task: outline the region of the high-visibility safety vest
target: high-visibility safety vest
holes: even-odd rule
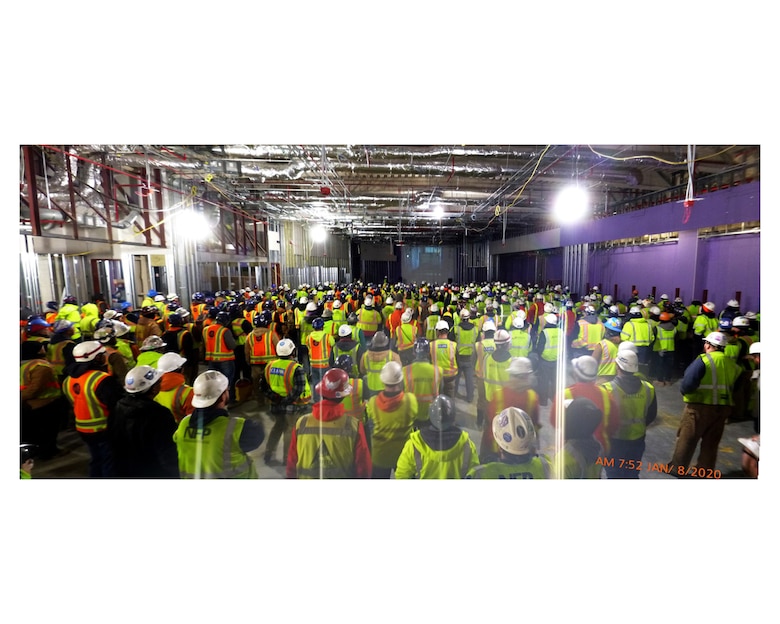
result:
[[[244,346],[247,337],[242,328],[242,326],[245,321],[244,317],[238,317],[240,318],[233,319],[231,323],[231,328],[234,335],[236,339],[236,346]]]
[[[445,377],[454,377],[458,373],[457,356],[457,346],[455,342],[445,338],[446,339],[437,339],[430,343],[429,347],[432,361],[436,362],[441,368]]]
[[[343,324],[346,320],[346,313],[342,306],[339,308],[334,308],[332,311],[332,320],[338,325]]]
[[[192,316],[192,320],[197,321],[200,317],[206,307],[206,303],[191,303],[190,310]]]
[[[443,372],[440,366],[435,366],[428,362],[415,361],[403,368],[404,388],[405,392],[414,394],[418,402],[418,406],[424,406],[424,414],[422,409],[419,409],[418,420],[426,420],[428,416],[427,409],[433,401],[439,394],[440,383],[443,378]]]
[[[621,341],[631,341],[638,347],[648,347],[651,343],[651,329],[646,319],[639,318],[632,319],[625,323],[621,331]]]
[[[81,315],[78,306],[74,304],[63,304],[60,308],[57,314],[56,320],[66,320],[72,323],[74,332],[72,336],[73,342],[78,341],[81,337],[80,323],[81,319]]]
[[[463,431],[455,444],[451,448],[443,450],[434,449],[424,442],[420,431],[413,431],[405,445],[399,458],[396,478],[437,479],[463,479],[471,468],[475,468],[478,463],[478,456],[476,449],[467,432]]]
[[[362,307],[357,313],[357,327],[362,330],[367,337],[373,336],[373,335],[377,330],[382,321],[381,313],[374,309],[369,309]]]
[[[733,388],[741,372],[741,368],[730,358],[720,351],[709,352],[698,355],[705,365],[705,372],[697,389],[691,393],[683,395],[683,401],[687,403],[695,403],[711,405],[733,405]]]
[[[705,338],[709,333],[718,331],[719,326],[717,317],[713,317],[711,318],[704,314],[700,314],[695,320],[693,324],[693,328],[694,334]]]
[[[233,350],[227,347],[224,336],[226,332],[231,331],[227,328],[218,324],[213,324],[204,330],[205,361],[226,361],[235,360],[235,355]]]
[[[601,359],[597,373],[598,376],[613,376],[617,374],[617,370],[616,359],[619,346],[610,340],[605,339],[600,342],[601,348]]]
[[[493,392],[492,397],[488,404],[488,410],[490,414],[494,415],[498,414],[506,408],[511,406],[521,408],[530,415],[537,410],[539,400],[538,393],[532,389],[528,389],[521,393],[523,397],[521,402],[509,404],[503,388],[496,388]],[[493,451],[498,454],[499,448],[492,436],[490,436],[490,445]],[[484,436],[482,442],[484,447],[485,440]]]
[[[294,322],[296,329],[299,329],[303,321],[304,316],[306,311],[299,309],[301,308],[297,307],[293,309],[294,313]]]
[[[741,349],[741,342],[737,339],[733,340],[729,339],[723,351],[725,355],[737,363]]]
[[[136,366],[136,360],[133,354],[132,348],[130,344],[126,340],[118,339],[115,346],[116,350],[121,354],[125,361],[129,370]]]
[[[194,391],[192,387],[186,384],[182,384],[169,390],[160,391],[154,396],[154,401],[168,408],[171,412],[176,422],[180,422],[187,415],[184,411],[184,407],[187,402],[188,397],[191,396]]]
[[[465,356],[473,355],[477,337],[479,333],[477,327],[473,325],[470,329],[464,329],[459,325],[454,328],[454,334],[456,339],[457,351],[458,355]]]
[[[406,441],[412,432],[414,422],[418,415],[418,403],[413,393],[405,393],[396,410],[385,412],[377,407],[377,396],[372,396],[367,405],[367,417],[373,423],[372,442],[372,464],[377,467],[384,468],[395,468],[400,454]]]
[[[520,464],[514,464],[499,462],[494,462],[478,466],[470,471],[465,478],[470,479],[547,479],[551,477],[551,468],[550,463],[545,455],[533,457],[530,461]]]
[[[247,343],[250,349],[249,358],[249,364],[254,366],[263,365],[277,358],[276,349],[273,340],[273,335],[270,330],[265,329],[258,335],[255,331],[247,337]]]
[[[365,423],[365,403],[363,399],[364,384],[363,379],[357,378],[350,379],[351,393],[342,399],[342,404],[344,408],[344,415],[353,417]]]
[[[436,333],[435,326],[441,319],[439,315],[435,314],[431,314],[425,318],[426,338],[430,341],[436,340]]]
[[[541,331],[545,337],[545,345],[540,357],[546,361],[552,362],[557,360],[558,343],[560,335],[560,330],[556,327],[547,327]]]
[[[362,357],[361,368],[366,373],[364,378],[369,389],[373,392],[378,392],[384,389],[384,384],[380,378],[381,371],[385,364],[394,360],[393,353],[388,350],[383,352],[368,351],[364,353]]]
[[[47,383],[44,387],[35,397],[35,399],[54,399],[60,397],[62,393],[62,389],[57,381],[53,366],[45,360],[39,359],[34,359],[21,363],[20,368],[20,391],[25,389],[29,384],[32,371],[37,367],[41,365],[52,370],[53,381]]]
[[[602,466],[594,461],[588,463],[580,451],[568,441],[567,441],[563,449],[564,479],[599,479],[602,471]]]
[[[530,351],[531,346],[530,341],[530,335],[526,330],[514,328],[510,331],[511,341],[510,352],[513,357],[527,357]]]
[[[67,377],[62,388],[65,395],[74,407],[76,431],[83,433],[94,433],[106,430],[109,408],[97,398],[95,391],[102,382],[111,377],[107,373],[96,370],[90,370],[78,377]]]
[[[486,338],[476,343],[475,350],[476,350],[475,371],[475,376],[478,378],[484,378],[484,363],[486,356],[495,351],[495,342],[493,338]]]
[[[295,371],[300,368],[300,364],[294,360],[284,359],[277,359],[270,362],[266,367],[264,371],[265,379],[271,389],[277,394],[284,397],[290,396],[293,390],[293,379]],[[311,397],[311,391],[308,379],[306,379],[304,393],[293,401],[297,405],[307,403]]]
[[[183,418],[172,438],[177,446],[180,478],[222,479],[233,478],[259,478],[253,460],[239,448],[239,440],[246,419],[232,416],[219,416],[202,428],[198,428],[197,418],[193,419],[191,414]]]
[[[686,337],[689,326],[689,319],[684,315],[680,315],[677,319],[677,323],[675,327],[676,333],[680,335],[683,340]]]
[[[359,365],[360,363],[357,355],[361,345],[356,341],[351,349],[345,349],[343,341],[337,341],[334,345],[332,350],[334,363],[341,355],[349,355],[352,360],[352,367],[350,371],[347,371],[351,378],[356,378],[360,376]]]
[[[145,365],[157,368],[158,361],[162,357],[163,353],[156,351],[144,351],[139,354],[137,361],[137,366]]]
[[[49,343],[46,349],[47,353],[47,359],[52,366],[53,366],[56,378],[60,378],[63,373],[66,363],[64,354],[64,350],[67,345],[74,345],[75,343],[70,340],[65,340],[55,344]]]
[[[619,386],[612,381],[606,383],[601,386],[614,396],[619,408],[619,425],[612,438],[622,440],[637,440],[645,438],[646,428],[646,416],[655,394],[655,390],[652,384],[640,379],[642,385],[636,393],[628,394]]]
[[[489,354],[484,361],[484,374],[485,396],[488,401],[492,401],[494,396],[499,390],[502,385],[509,380],[508,368],[511,362],[511,357],[502,362],[495,361],[493,354]]]
[[[315,479],[319,478],[340,479],[355,477],[354,453],[358,438],[359,424],[357,419],[344,415],[332,421],[321,421],[308,414],[298,419],[296,430],[298,460],[296,468],[297,479]]]
[[[407,351],[414,347],[417,331],[417,327],[410,323],[403,323],[398,327],[397,327],[394,334],[396,341],[396,345],[399,352]]]
[[[323,369],[328,368],[330,355],[334,344],[332,336],[325,334],[323,330],[314,330],[309,335],[306,342],[309,352],[310,364],[312,368]]]
[[[691,304],[686,309],[690,319],[692,323],[698,317],[700,313],[700,306]]]
[[[604,327],[602,322],[590,323],[584,319],[578,320],[579,330],[578,338],[572,342],[572,347],[579,348],[585,348],[591,352],[604,336]]]
[[[676,328],[671,329],[665,329],[657,325],[656,330],[656,338],[653,344],[653,352],[663,351],[672,352],[675,350],[675,344]]]

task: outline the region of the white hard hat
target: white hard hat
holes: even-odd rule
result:
[[[207,370],[196,378],[193,385],[193,391],[192,406],[196,408],[203,408],[208,407],[217,402],[229,386],[228,378],[221,372],[213,370]]]
[[[555,309],[554,305],[550,302],[548,302],[544,304],[544,313],[547,314],[552,313],[556,310]]]
[[[186,309],[182,307],[180,307],[175,310],[174,314],[175,314],[183,319],[189,316],[190,316],[190,312]]]
[[[720,332],[711,332],[705,337],[704,341],[712,345],[720,348],[724,348],[727,344],[727,339],[726,335]]]
[[[760,341],[759,341],[752,343],[749,348],[749,354],[751,355],[756,354],[760,354]]]
[[[547,324],[551,325],[555,325],[556,324],[558,320],[555,314],[549,313],[551,314],[547,314],[544,318]]]
[[[533,373],[533,366],[531,360],[525,357],[517,357],[512,359],[508,368],[507,369],[508,374],[513,375],[527,375]]]
[[[512,321],[512,326],[517,329],[523,329],[525,324],[525,316],[517,315]]]
[[[165,296],[159,294],[154,297],[154,301],[159,302],[165,301]]]
[[[107,353],[105,348],[99,341],[86,341],[76,345],[73,349],[72,354],[76,362],[89,362],[93,360],[101,353]]]
[[[634,373],[638,372],[638,358],[637,354],[630,350],[625,349],[621,351],[619,350],[615,360],[618,367],[625,372]]]
[[[308,298],[307,296],[303,296],[299,299],[299,303],[302,304],[307,304],[308,302]]]
[[[179,298],[178,294],[174,293],[169,293],[167,296],[167,300],[170,301],[172,301]]]
[[[158,349],[165,347],[167,343],[162,340],[160,336],[153,335],[147,337],[143,342],[141,348],[140,346],[140,351],[150,351]]]
[[[277,343],[276,350],[278,355],[285,357],[291,355],[295,349],[295,345],[293,341],[289,339],[282,339]]]
[[[386,304],[393,304],[394,301],[392,297],[390,296],[388,296],[385,301]]]
[[[612,304],[613,300],[612,296],[610,295],[605,295],[603,298],[603,303],[608,306]]]
[[[490,331],[494,331],[496,330],[496,326],[494,321],[490,320],[485,320],[482,326],[482,331],[485,332]]]
[[[339,327],[338,332],[339,337],[344,337],[351,336],[352,334],[352,330],[351,326],[347,324],[344,324]]]
[[[637,306],[631,306],[629,310],[629,313],[632,314],[639,314],[640,312],[640,308]]]
[[[108,343],[116,334],[113,326],[104,326],[96,329],[93,335],[94,339],[104,344]]]
[[[103,318],[107,320],[111,320],[113,319],[121,316],[121,313],[115,310],[111,309],[110,309],[103,313]]]
[[[402,310],[404,306],[403,302],[399,301],[397,303],[396,301],[394,308],[397,309]]]
[[[364,306],[369,307],[373,306],[374,302],[374,298],[370,296],[366,296],[364,300]]]
[[[511,336],[507,330],[503,329],[498,329],[494,335],[495,345],[508,345],[511,341]]]
[[[596,311],[594,306],[589,304],[585,306],[584,311],[587,314],[594,314],[595,312]]]
[[[735,317],[732,323],[732,327],[750,327],[750,319],[745,316],[739,316]]]
[[[386,385],[396,385],[403,382],[403,373],[401,364],[395,361],[390,361],[384,365],[380,373],[380,380]]]
[[[668,300],[669,298],[670,297],[666,294],[662,294],[660,298],[662,300]]]
[[[438,306],[436,304],[432,304],[429,308],[429,312],[432,313],[437,313],[439,310]]]
[[[464,308],[460,310],[459,314],[462,319],[466,319],[470,318],[470,313],[468,309]]]
[[[726,305],[729,307],[739,308],[739,303],[737,300],[733,299],[732,299],[728,301]]]
[[[161,373],[165,373],[175,371],[183,366],[187,360],[176,352],[170,352],[162,355],[157,362],[157,368]]]
[[[589,382],[595,380],[598,374],[598,363],[592,356],[586,355],[571,360],[573,373],[577,379],[584,382]]]
[[[141,393],[145,392],[150,388],[158,381],[162,374],[158,369],[147,365],[139,365],[127,372],[124,382],[124,389],[129,393]]]
[[[306,306],[305,311],[308,312],[313,312],[317,310],[317,304],[314,302],[308,302]]]
[[[659,307],[658,306],[654,306],[650,308],[650,313],[653,315],[660,315],[661,313],[661,311]]]
[[[129,326],[124,323],[120,321],[112,320],[111,322],[117,337],[122,336],[128,334],[130,330]]]
[[[445,330],[449,331],[449,325],[446,320],[440,320],[436,323],[435,327],[435,331]]]
[[[627,350],[637,353],[637,348],[634,342],[630,341],[621,341],[618,346],[618,351]]]
[[[516,407],[507,407],[494,418],[492,425],[493,435],[499,447],[508,453],[515,455],[523,455],[536,452],[536,432],[530,416],[524,411]]]
[[[342,304],[340,299],[336,299],[333,303],[333,309],[337,309],[341,308]]]
[[[715,310],[715,303],[710,301],[704,303],[702,307],[703,311],[707,312],[714,312]]]
[[[401,319],[402,323],[407,323],[411,322],[413,314],[411,310],[408,309],[402,314]]]

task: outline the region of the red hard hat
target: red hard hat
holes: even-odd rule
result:
[[[339,399],[348,396],[351,392],[351,387],[348,372],[339,368],[332,368],[325,372],[321,382],[316,385],[315,389],[324,399]]]

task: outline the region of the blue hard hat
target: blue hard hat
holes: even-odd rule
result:
[[[147,296],[152,297],[154,297],[158,295],[157,291],[153,289],[149,289],[148,293],[147,291]]]

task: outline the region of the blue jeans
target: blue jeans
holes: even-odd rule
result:
[[[215,370],[221,372],[227,377],[229,384],[229,388],[230,402],[235,401],[235,387],[234,383],[235,363],[233,360],[228,360],[224,361],[207,361],[207,370]]]
[[[114,468],[114,461],[112,449],[106,431],[88,434],[84,433],[79,434],[82,439],[88,447],[90,453],[89,468],[89,478],[112,478],[116,476]]]

